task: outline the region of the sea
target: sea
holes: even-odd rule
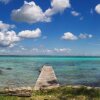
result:
[[[42,67],[43,65],[47,64],[52,66],[55,72],[57,78],[60,85],[84,85],[89,86],[100,87],[100,57],[82,56],[0,56],[0,88],[2,87],[6,87],[10,86],[15,87],[30,86],[34,86],[38,77],[40,73],[39,71]]]

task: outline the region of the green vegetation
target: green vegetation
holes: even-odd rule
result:
[[[8,96],[0,96],[0,100],[100,100],[100,89],[92,88],[88,88],[84,86],[78,87],[77,88],[73,87],[69,86],[71,87],[65,86],[61,86],[63,87],[60,87],[52,89],[45,90],[33,91],[32,97],[22,97]]]

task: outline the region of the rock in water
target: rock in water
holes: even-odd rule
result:
[[[3,73],[2,69],[1,71],[0,69],[0,75],[4,74]]]
[[[12,70],[12,68],[6,68],[6,70]]]

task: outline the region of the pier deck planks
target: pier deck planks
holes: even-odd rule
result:
[[[39,76],[35,85],[34,90],[47,89],[56,88],[54,87],[59,87],[59,84],[58,84],[56,76],[54,71],[52,67],[53,66],[47,66],[45,64],[41,70],[41,72]]]

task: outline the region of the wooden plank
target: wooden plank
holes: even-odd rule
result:
[[[47,89],[56,88],[54,87],[59,87],[59,84],[58,84],[56,76],[54,71],[52,67],[53,66],[47,66],[45,64],[41,70],[41,72],[39,76],[35,85],[34,90]]]

